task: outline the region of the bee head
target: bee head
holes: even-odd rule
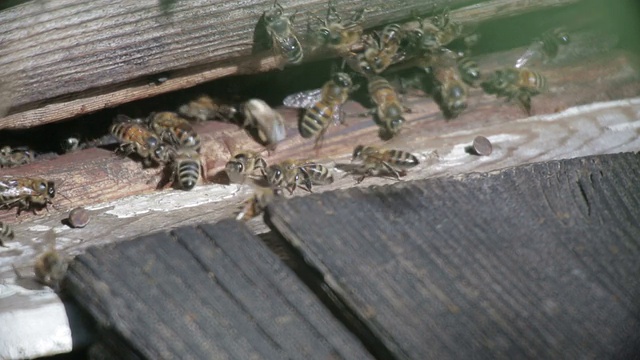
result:
[[[333,76],[333,80],[338,86],[347,88],[352,86],[352,81],[350,77],[347,73],[345,73],[339,72],[341,73],[337,73]]]
[[[354,150],[352,157],[352,161],[356,160],[361,158],[364,147],[363,145],[358,145]]]
[[[283,178],[283,172],[280,166],[278,165],[273,165],[269,167],[268,167],[266,172],[267,174],[267,180],[272,186],[276,186],[280,184],[282,182]]]
[[[39,189],[43,192],[47,191],[46,192],[49,197],[52,198],[54,197],[56,192],[55,189],[55,185],[53,181],[49,181],[45,183],[44,182],[39,184]]]

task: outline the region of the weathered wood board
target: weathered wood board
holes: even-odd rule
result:
[[[31,1],[0,12],[0,76],[6,89],[0,92],[11,99],[12,114],[0,119],[0,128],[25,128],[78,116],[132,101],[193,86],[232,74],[254,73],[274,69],[277,65],[270,52],[251,57],[254,31],[262,13],[272,5],[272,0],[246,1],[240,4],[216,0],[178,1],[169,8],[161,7],[162,1],[147,0],[131,3],[127,1],[59,1]],[[482,21],[575,3],[579,0],[506,1],[438,0],[412,2],[372,0],[366,1],[336,2],[341,14],[351,14],[355,9],[366,8],[365,28],[410,18],[413,11],[424,15],[446,7],[454,9],[467,4],[475,4],[453,11],[452,18],[465,23]],[[302,38],[311,17],[326,15],[327,0],[281,1],[287,15],[298,11],[294,25]],[[168,73],[169,79],[161,84],[150,84],[149,76]]]
[[[69,292],[98,322],[101,337],[116,354],[147,359],[212,359],[225,358],[248,359],[367,359],[372,358],[359,341],[338,322],[301,281],[240,222],[229,220],[213,225],[203,225],[177,228],[170,233],[161,232],[113,245],[92,248],[71,263],[65,283]]]
[[[351,189],[274,202],[268,206],[268,220],[301,254],[312,267],[318,269],[329,287],[376,336],[397,359],[460,358],[624,358],[637,355],[640,344],[640,261],[640,188],[637,180],[640,176],[640,154],[624,153],[526,165],[493,172],[402,183],[369,189]]]

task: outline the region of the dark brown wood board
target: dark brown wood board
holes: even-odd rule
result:
[[[118,346],[118,356],[154,359],[215,359],[222,358],[257,359],[366,359],[371,357],[359,341],[340,324],[299,279],[240,222],[228,220],[215,224],[179,228],[172,231],[152,234],[119,244],[92,248],[72,261],[65,282],[66,288],[79,304],[97,320],[105,347]]]
[[[408,182],[365,189],[357,188],[324,193],[270,204],[267,219],[301,254],[311,266],[319,270],[330,288],[397,359],[490,358],[629,358],[640,355],[640,225],[640,154],[622,153],[532,164],[491,172]]]

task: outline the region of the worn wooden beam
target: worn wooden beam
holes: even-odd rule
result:
[[[192,86],[227,75],[260,72],[275,69],[275,62],[269,53],[251,56],[253,34],[258,20],[264,10],[271,6],[271,1],[248,1],[240,5],[217,0],[179,1],[169,9],[162,8],[156,0],[139,1],[134,4],[124,1],[97,1],[90,4],[76,0],[59,1],[32,1],[0,12],[0,78],[9,81],[12,108],[8,116],[0,119],[0,128],[25,128],[66,119],[136,100]],[[357,8],[366,7],[364,27],[370,28],[381,24],[410,18],[412,12],[424,14],[445,7],[455,8],[471,3],[476,4],[453,11],[451,17],[464,23],[485,21],[494,17],[510,16],[541,9],[572,4],[579,0],[505,1],[438,0],[415,2],[373,0],[336,3],[340,13],[349,14]],[[287,12],[298,11],[295,27],[302,35],[310,16],[325,14],[326,0],[281,1]],[[149,83],[149,76],[168,72],[170,80],[158,85]]]

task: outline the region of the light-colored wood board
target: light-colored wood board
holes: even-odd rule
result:
[[[487,172],[532,162],[629,151],[640,151],[640,97],[569,108],[557,114],[536,116],[477,128],[465,128],[448,134],[422,138],[424,146],[416,152],[422,163],[402,180],[420,179],[439,176],[460,176],[474,172]],[[37,303],[38,299],[51,297],[52,290],[38,285],[32,280],[34,259],[47,245],[43,243],[43,234],[52,229],[57,235],[57,249],[70,256],[80,253],[87,247],[122,240],[157,230],[204,222],[211,222],[234,215],[251,192],[249,186],[215,185],[198,186],[191,193],[170,190],[131,197],[88,207],[92,214],[92,222],[84,229],[72,229],[62,224],[63,214],[40,218],[16,226],[18,241],[8,243],[10,248],[2,252],[0,259],[0,304],[6,304],[18,294],[27,298],[17,307],[5,308],[2,316],[31,319],[37,316],[43,316],[61,328],[67,323],[52,312],[45,315],[37,311],[21,311]],[[337,182],[327,187],[316,187],[317,192],[349,187],[378,185],[393,182],[387,179],[371,178],[356,186],[352,177],[336,173]],[[493,153],[486,157],[473,156],[465,152],[465,148],[478,133],[486,136],[493,144]],[[43,354],[61,350],[52,334],[44,333],[42,328],[20,329],[25,339],[41,338],[48,347],[43,347]],[[249,223],[256,232],[266,231],[260,219],[256,218]],[[347,163],[350,157],[346,154],[334,161]],[[16,266],[22,278],[17,279],[11,265]],[[49,303],[46,306],[62,306]]]
[[[236,7],[216,0],[180,1],[166,13],[154,0],[139,1],[134,5],[117,1],[102,1],[86,4],[77,0],[31,2],[0,12],[0,75],[9,91],[13,109],[9,115],[0,119],[0,128],[26,128],[69,118],[168,92],[189,87],[227,75],[261,72],[274,69],[277,65],[269,52],[259,56],[250,56],[254,29],[262,12],[271,5],[271,1],[248,1]],[[374,27],[384,23],[410,18],[412,10],[424,14],[446,6],[453,8],[466,4],[471,1],[387,2],[376,1],[337,3],[339,11],[348,15],[357,8],[366,7],[365,28]],[[452,17],[463,23],[476,23],[497,17],[512,16],[541,9],[572,4],[579,0],[508,1],[491,0],[452,11]],[[288,12],[299,11],[295,25],[302,35],[310,16],[324,14],[327,1],[309,1],[281,2]],[[170,72],[170,79],[162,84],[149,84],[149,76]]]

